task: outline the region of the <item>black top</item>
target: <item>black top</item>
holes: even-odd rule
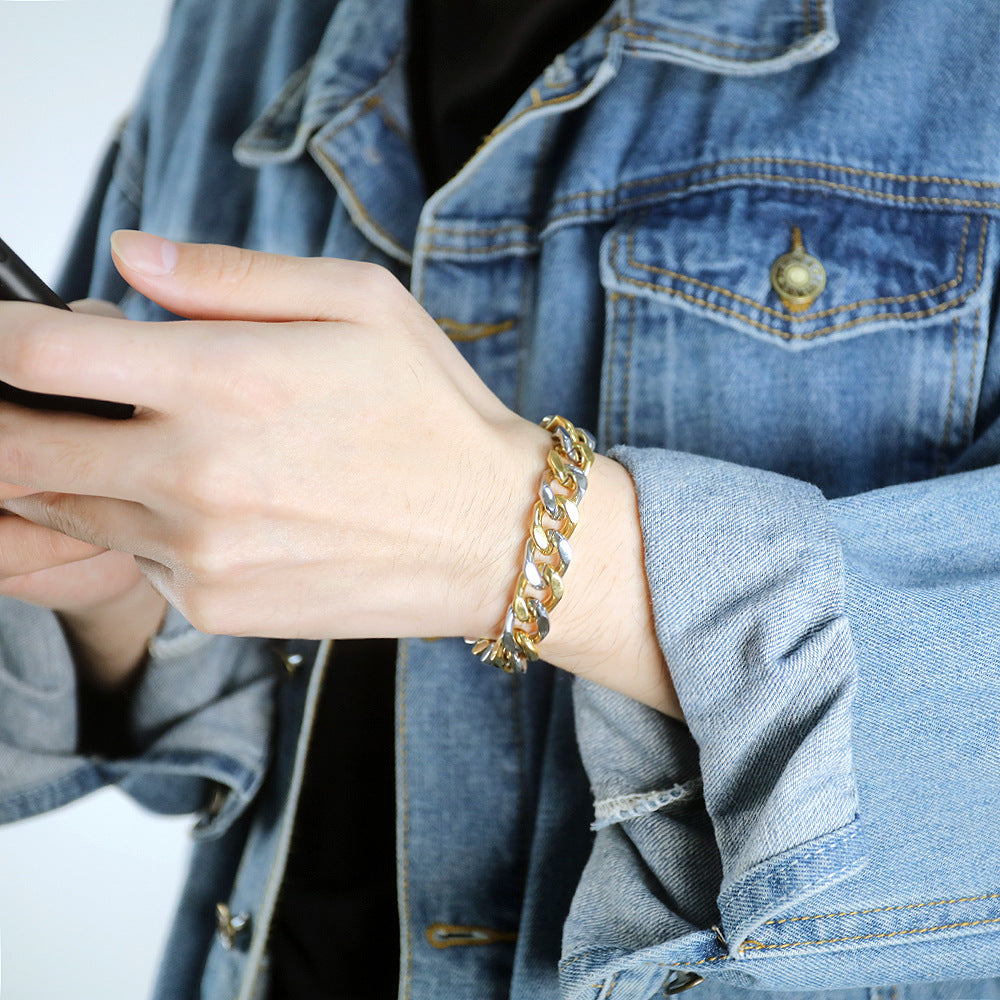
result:
[[[394,639],[336,642],[318,708],[287,869],[271,931],[271,1000],[385,1000],[397,994],[399,934],[396,895],[394,788]],[[408,67],[414,111],[415,141],[429,192],[447,181],[475,151],[483,139],[551,60],[597,21],[610,0],[411,0],[413,46]],[[471,656],[469,670],[478,669]]]
[[[604,14],[611,0],[411,0],[411,48],[408,66],[412,116],[416,145],[429,192],[437,189],[459,170],[522,94],[557,54],[586,32]]]
[[[399,941],[396,899],[394,780],[394,679],[395,640],[340,640],[334,645],[318,707],[285,877],[270,934],[271,1000],[383,1000],[397,995]]]

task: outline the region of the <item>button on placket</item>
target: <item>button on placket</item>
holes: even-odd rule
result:
[[[304,662],[304,657],[302,653],[290,649],[285,646],[278,646],[274,648],[274,652],[284,669],[288,678],[294,677]]]
[[[564,89],[575,81],[575,74],[570,67],[565,54],[560,53],[555,58],[545,69],[543,75],[543,81],[548,88],[558,90]]]
[[[216,929],[218,938],[223,948],[228,951],[233,949],[240,937],[249,932],[251,922],[251,915],[246,912],[233,914],[227,904],[219,901],[216,905]]]
[[[663,995],[670,996],[685,992],[699,985],[704,982],[704,978],[696,973],[688,971],[676,970],[671,970],[663,989]]]

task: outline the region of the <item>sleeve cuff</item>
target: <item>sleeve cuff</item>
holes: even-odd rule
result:
[[[271,752],[274,690],[278,677],[276,657],[268,640],[212,636],[197,631],[172,607],[158,635],[150,643],[150,660],[131,703],[130,734],[139,755],[135,760],[105,765],[128,793],[155,811],[173,813],[202,810],[213,801],[195,830],[199,836],[221,835],[254,797],[263,779]]]
[[[842,556],[825,499],[813,486],[782,476],[691,455],[621,447],[610,454],[629,470],[635,482],[657,635],[690,729],[686,730],[638,703],[576,682],[578,738],[596,799],[597,844],[574,910],[580,915],[596,901],[584,902],[610,866],[641,861],[644,877],[626,884],[664,886],[672,908],[654,891],[613,903],[630,931],[601,941],[609,949],[655,942],[628,914],[659,907],[660,919],[646,912],[645,926],[660,924],[660,939],[718,921],[730,953],[735,954],[758,926],[783,907],[851,875],[865,860],[865,848],[857,822],[858,800],[853,771],[851,717],[857,669],[844,603]],[[590,935],[581,921],[576,948]]]

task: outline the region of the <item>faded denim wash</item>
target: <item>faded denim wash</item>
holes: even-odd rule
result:
[[[427,197],[409,139],[404,0],[179,0],[151,76],[108,164],[69,266],[65,291],[122,298],[131,317],[162,317],[116,278],[105,247],[113,227],[138,227],[174,238],[378,261],[401,277],[498,395],[532,420],[557,411],[590,428],[636,480],[657,632],[689,725],[539,664],[521,679],[477,666],[460,640],[401,641],[397,673],[397,824],[402,998],[648,1000],[693,972],[706,978],[691,996],[907,1000],[1000,997],[1000,625],[1000,363],[993,343],[1000,206],[1000,19],[995,1],[829,0],[616,0],[605,19],[542,73],[455,180]],[[196,828],[199,845],[158,986],[161,1000],[258,998],[266,987],[266,932],[280,880],[326,646],[292,642],[279,652],[305,662],[289,674],[266,641],[200,637],[175,615],[158,641],[134,711],[137,760],[108,762],[76,757],[72,666],[53,617],[7,602],[0,603],[0,816],[14,820],[115,780],[156,809],[187,810],[222,788]],[[827,273],[826,291],[803,312],[789,312],[769,286],[770,263],[791,248],[793,226]],[[216,901],[251,919],[230,950],[213,934]]]

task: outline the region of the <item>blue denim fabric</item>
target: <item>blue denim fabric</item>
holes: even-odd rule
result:
[[[1000,779],[996,707],[1000,686],[998,475],[1000,362],[993,346],[1000,196],[998,16],[990,0],[949,5],[875,0],[671,0],[618,0],[601,23],[549,66],[454,180],[427,198],[409,140],[403,0],[181,0],[67,277],[67,292],[122,296],[105,248],[110,229],[129,224],[173,237],[378,261],[401,277],[498,395],[530,419],[558,411],[591,428],[636,481],[656,626],[689,726],[540,664],[521,679],[477,667],[459,640],[401,641],[397,674],[397,789],[401,997],[648,999],[689,971],[706,977],[693,996],[908,1000],[1000,997]],[[163,969],[159,997],[249,1000],[266,987],[266,932],[280,878],[320,671],[303,668],[275,691],[260,644],[218,639],[184,661],[180,679],[201,664],[212,679],[176,713],[178,695],[164,672],[143,701],[153,748],[176,732],[190,767],[238,792],[204,832]],[[2,778],[9,816],[44,807],[113,777],[73,755],[67,660],[44,616],[1,606],[7,685],[32,695],[0,699],[0,731],[15,765]],[[770,263],[790,249],[794,226],[827,272],[827,289],[805,312],[789,312],[769,286]],[[215,900],[252,919],[230,951],[211,936]],[[143,774],[146,798],[171,803],[191,776]],[[442,946],[441,927],[474,929],[488,944]],[[278,733],[266,776],[262,757],[275,703]],[[130,315],[158,319],[158,309],[126,293]],[[47,697],[59,704],[42,729],[30,724]],[[233,824],[247,791],[263,781],[252,808]],[[244,767],[242,783],[211,762]],[[316,647],[294,647],[308,664]]]
[[[149,669],[142,675],[131,706],[127,732],[141,754],[131,761],[105,760],[77,754],[77,690],[71,657],[62,629],[51,613],[2,597],[0,611],[0,823],[55,808],[109,783],[118,783],[149,808],[170,814],[197,811],[214,799],[215,807],[200,820],[196,835],[210,837],[222,833],[248,805],[260,787],[271,749],[273,692],[280,662],[264,642],[207,636],[195,631],[176,611],[170,610],[161,632],[150,645]],[[225,798],[212,793],[225,789]]]

